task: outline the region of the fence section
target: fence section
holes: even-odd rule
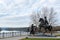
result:
[[[12,37],[21,36],[25,36],[29,35],[29,32],[26,32],[20,31],[18,32],[4,32],[0,33],[0,38],[5,38]]]

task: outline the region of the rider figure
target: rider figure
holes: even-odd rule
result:
[[[49,25],[46,15],[44,18],[45,26],[49,26]]]
[[[31,26],[31,29],[30,34],[34,34],[33,35],[35,34],[34,27],[35,27],[33,23]]]

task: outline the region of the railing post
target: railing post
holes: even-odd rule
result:
[[[14,32],[12,32],[12,37],[14,37]]]
[[[2,36],[4,39],[4,33],[3,31]]]
[[[7,38],[7,34],[9,33],[4,33],[5,38]]]
[[[16,37],[16,32],[14,34]]]
[[[0,34],[1,36],[1,32]],[[0,38],[1,38],[1,37],[0,36]]]
[[[11,32],[10,31],[11,36],[10,37],[12,36]]]
[[[20,32],[20,37],[21,35],[21,30]]]

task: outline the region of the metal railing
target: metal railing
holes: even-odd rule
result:
[[[29,32],[24,32],[20,31],[18,32],[4,32],[0,33],[0,39],[3,38],[14,37],[21,36],[25,36],[29,35]]]

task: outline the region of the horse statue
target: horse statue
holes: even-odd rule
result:
[[[44,28],[44,22],[43,18],[40,18],[39,23],[40,21],[39,28],[41,32],[41,28]]]
[[[48,32],[47,31],[51,32],[51,36],[52,34],[52,25],[49,25],[49,24],[46,17],[43,18],[45,19],[41,18],[39,20],[40,23],[38,28],[36,25],[35,27],[33,23],[29,29],[30,29],[30,34],[34,35],[37,31],[38,33],[43,31],[41,31],[42,27],[44,30],[43,34],[44,33]]]
[[[52,26],[50,25],[49,24],[46,17],[43,18],[45,19],[41,18],[39,19],[40,25],[39,23],[39,28],[41,32],[41,28],[44,28],[44,32],[45,30],[44,34],[45,32],[50,31],[52,35]]]

